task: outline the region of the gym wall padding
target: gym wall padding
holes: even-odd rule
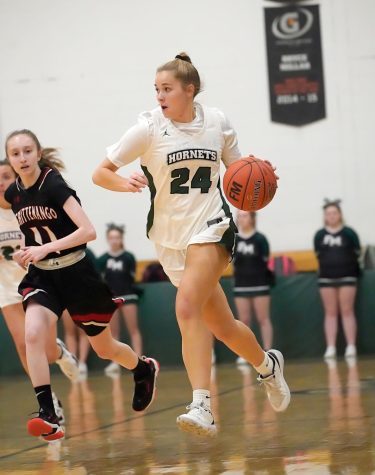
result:
[[[323,312],[315,273],[303,273],[287,277],[279,277],[272,291],[271,316],[274,328],[274,346],[282,351],[286,358],[299,358],[322,357],[325,347],[323,328]],[[144,291],[139,308],[139,321],[144,340],[144,352],[157,358],[163,366],[182,365],[181,350],[181,341],[174,311],[174,304],[176,289],[168,282],[161,283],[143,284]],[[358,325],[358,350],[360,354],[375,354],[375,270],[364,271],[359,284],[356,305],[356,310]],[[13,344],[3,319],[0,317],[0,376],[23,373]],[[236,356],[220,342],[215,342],[217,362],[233,362]],[[231,278],[222,278],[222,285],[233,310],[234,304],[232,288],[233,282]],[[90,370],[101,369],[108,363],[101,360],[91,351],[88,362]],[[338,342],[338,353],[344,354],[344,338],[340,327]],[[122,341],[130,341],[122,324]],[[253,329],[259,337],[259,328],[254,319]],[[59,332],[61,336],[62,326],[59,322]]]

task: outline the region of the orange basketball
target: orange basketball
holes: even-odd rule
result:
[[[224,176],[223,184],[225,196],[230,203],[237,208],[246,211],[256,211],[264,207],[271,202],[275,194],[277,187],[277,181],[276,176],[271,166],[264,161],[253,156],[249,156],[238,160],[231,164],[227,169]]]

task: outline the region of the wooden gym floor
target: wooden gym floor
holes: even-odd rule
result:
[[[193,437],[179,432],[175,424],[175,418],[189,401],[190,392],[185,373],[182,369],[160,371],[158,398],[146,414],[139,416],[131,411],[131,376],[123,371],[120,377],[110,378],[98,373],[92,375],[85,381],[72,385],[60,374],[53,376],[54,389],[62,400],[65,408],[67,436],[64,441],[48,445],[27,435],[25,428],[28,414],[36,409],[31,387],[26,377],[0,379],[0,474],[92,475],[117,474],[220,474],[287,475],[355,474],[366,475],[375,474],[375,360],[367,358],[352,363],[341,359],[328,365],[323,361],[287,361],[286,376],[292,391],[292,402],[286,413],[278,415],[270,408],[262,388],[257,385],[255,372],[248,367],[238,369],[233,365],[217,366],[212,377],[213,407],[220,430],[219,436],[213,440]]]

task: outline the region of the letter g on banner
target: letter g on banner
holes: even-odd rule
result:
[[[280,39],[295,39],[300,37],[304,35],[311,27],[313,23],[313,14],[308,10],[304,8],[300,8],[296,11],[287,12],[275,18],[272,24],[272,32],[274,36]]]

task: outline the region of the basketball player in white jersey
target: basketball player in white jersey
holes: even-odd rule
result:
[[[18,291],[18,286],[25,274],[27,272],[12,259],[13,253],[23,246],[23,237],[17,220],[9,204],[4,198],[5,189],[17,179],[15,173],[7,160],[0,160],[0,308],[7,326],[10,332],[24,370],[28,373],[26,358],[25,333],[25,316],[22,304],[22,298]],[[73,381],[77,380],[79,375],[78,362],[74,355],[67,350],[63,342],[56,338],[56,334],[51,333],[47,348],[48,358],[50,363],[56,362],[67,377]],[[54,394],[54,405],[60,419],[60,423],[63,423],[63,414],[61,406]]]
[[[119,141],[107,149],[107,157],[94,172],[93,179],[96,184],[113,191],[139,192],[148,185],[151,193],[151,206],[147,223],[148,237],[154,242],[159,260],[171,281],[178,289],[176,300],[176,314],[182,337],[183,359],[193,391],[193,401],[188,407],[188,412],[176,418],[179,428],[201,435],[215,435],[217,431],[210,407],[210,385],[212,334],[237,354],[253,365],[259,374],[259,380],[265,385],[270,403],[276,411],[284,411],[290,403],[290,391],[283,376],[284,356],[277,350],[263,351],[251,330],[234,318],[219,282],[220,277],[231,259],[236,229],[229,210],[220,190],[220,160],[227,167],[241,156],[237,144],[236,134],[224,114],[217,109],[204,106],[193,100],[200,91],[200,80],[198,72],[184,52],[157,69],[155,82],[156,95],[159,105],[156,109],[141,114],[137,124],[127,131]],[[128,178],[118,175],[116,170],[140,157],[143,173],[135,172]]]

